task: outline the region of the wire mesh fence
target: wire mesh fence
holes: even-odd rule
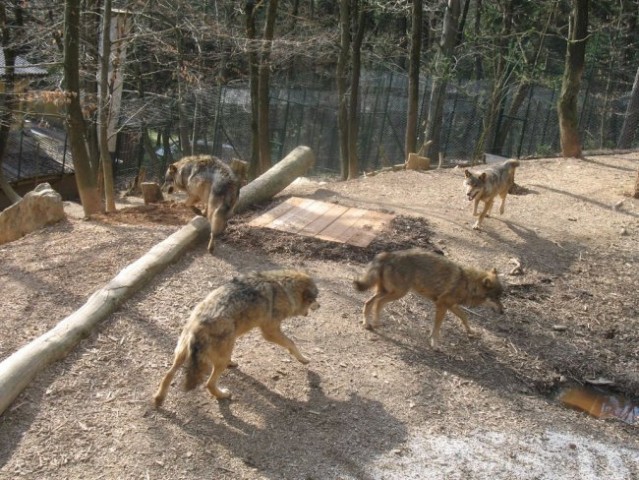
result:
[[[144,167],[146,180],[162,181],[167,164],[186,154],[213,154],[228,162],[235,157],[248,161],[251,156],[251,107],[249,84],[188,89],[181,97],[124,93],[117,146],[113,161],[117,188],[126,188]],[[317,159],[313,174],[340,172],[337,96],[333,81],[286,79],[272,81],[270,105],[271,156],[275,162],[299,145],[307,145],[315,152]],[[407,114],[407,75],[390,72],[367,72],[362,75],[360,88],[358,150],[360,170],[365,171],[404,162],[404,143]],[[546,156],[560,151],[557,111],[558,89],[532,84],[518,109],[512,114],[505,107],[496,120],[496,135],[484,144],[484,152],[509,157]],[[491,95],[489,82],[466,82],[448,83],[442,121],[441,149],[448,164],[471,159],[483,133]],[[630,90],[630,86],[624,86],[623,91],[602,93],[603,89],[592,79],[585,80],[579,102],[580,129],[584,151],[615,147],[620,134]],[[420,90],[418,146],[423,142],[423,127],[427,115],[431,85],[427,78],[421,80]],[[72,163],[63,138],[57,138],[57,165],[62,170]],[[13,162],[17,180],[29,170],[20,166],[20,154]],[[504,105],[509,106],[517,93],[514,88],[505,92]],[[41,137],[39,144],[44,151],[45,140]]]

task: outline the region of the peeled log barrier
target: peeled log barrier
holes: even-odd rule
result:
[[[58,323],[54,328],[18,350],[0,363],[0,415],[4,412],[40,371],[56,361],[63,358],[103,320],[116,310],[119,305],[129,298],[159,272],[175,261],[199,238],[208,235],[210,228],[207,218],[198,216],[194,218],[186,225],[153,248],[142,257],[119,272],[106,286],[95,292],[81,308]],[[297,148],[261,176],[242,188],[236,211],[242,211],[252,204],[267,200],[281,191],[299,176],[304,174],[313,164],[315,157],[310,148],[301,146]]]
[[[270,199],[285,188],[298,177],[304,175],[313,165],[315,161],[315,155],[309,147],[305,146],[298,146],[280,161],[264,173],[242,188],[240,193],[240,197],[235,208],[235,213],[240,213],[251,205],[264,202]]]

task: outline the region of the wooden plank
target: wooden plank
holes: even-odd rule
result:
[[[313,204],[322,203],[312,199],[304,199],[304,201],[300,203],[290,210],[266,226],[273,229],[295,233],[321,215],[321,214],[313,209]]]
[[[347,211],[324,229],[317,234],[316,237],[321,239],[334,241],[342,243],[345,243],[346,238],[350,237],[351,235],[344,237],[344,233],[348,231],[350,227],[362,217],[367,214],[366,210],[355,208],[349,208]]]
[[[318,200],[292,197],[248,223],[252,226],[264,227],[341,243],[347,243],[365,248],[396,215],[391,214],[355,208],[324,202]]]
[[[382,230],[395,218],[395,214],[390,214],[372,211],[368,211],[366,216],[359,219],[352,227],[349,232],[344,233],[345,242],[355,246],[364,247],[368,246],[380,232]],[[346,233],[350,233],[350,236],[346,237]]]
[[[291,197],[270,210],[260,216],[255,218],[248,223],[250,226],[259,227],[263,227],[270,223],[293,208],[297,205],[301,203],[304,199],[296,197]]]
[[[339,205],[331,204],[331,208],[328,210],[321,216],[317,218],[298,231],[299,234],[309,236],[314,236],[323,230],[329,225],[346,212],[349,208]]]

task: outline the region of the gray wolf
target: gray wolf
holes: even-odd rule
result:
[[[490,213],[495,199],[498,194],[501,197],[500,214],[504,213],[505,200],[509,190],[514,183],[515,168],[521,164],[516,160],[509,160],[501,164],[490,167],[479,173],[473,173],[466,169],[465,176],[464,185],[466,189],[466,195],[469,201],[474,201],[473,216],[477,216],[478,205],[480,201],[484,201],[484,207],[472,229],[479,229],[484,218]]]
[[[310,361],[299,352],[294,342],[281,331],[282,321],[288,317],[307,314],[319,307],[317,300],[318,290],[312,278],[304,272],[293,270],[273,270],[238,276],[213,291],[199,304],[195,307],[178,340],[173,365],[164,377],[154,397],[156,407],[161,406],[176,372],[186,363],[185,391],[192,390],[206,379],[206,387],[212,395],[219,399],[229,398],[231,394],[227,389],[219,388],[217,383],[220,376],[231,363],[233,348],[238,337],[254,328],[259,328],[264,338],[287,349],[293,357],[305,365]]]
[[[472,335],[473,331],[468,324],[467,315],[459,306],[476,306],[485,302],[498,312],[503,314],[503,306],[500,300],[503,290],[496,270],[484,271],[460,266],[441,255],[432,253],[420,248],[380,253],[370,262],[362,276],[354,281],[354,287],[361,292],[375,287],[375,294],[365,302],[363,324],[369,330],[378,325],[380,311],[385,304],[403,297],[411,290],[433,301],[436,307],[435,320],[430,339],[431,346],[436,348],[439,341],[441,325],[448,310],[459,317],[468,335]],[[372,312],[373,320],[369,321]]]
[[[211,230],[208,251],[212,253],[214,249],[214,238],[223,232],[237,202],[246,171],[245,162],[235,160],[231,167],[214,156],[203,155],[185,157],[169,166],[166,172],[162,190],[173,193],[174,189],[185,191],[188,196],[184,204],[193,209],[196,214],[206,216],[210,222]],[[199,201],[205,205],[204,213],[194,205]]]

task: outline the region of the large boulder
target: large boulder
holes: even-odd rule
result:
[[[41,183],[34,190],[29,192],[18,202],[10,206],[0,213],[0,245],[17,239],[48,224],[54,223],[65,218],[65,214],[61,195],[57,192],[47,183]]]

